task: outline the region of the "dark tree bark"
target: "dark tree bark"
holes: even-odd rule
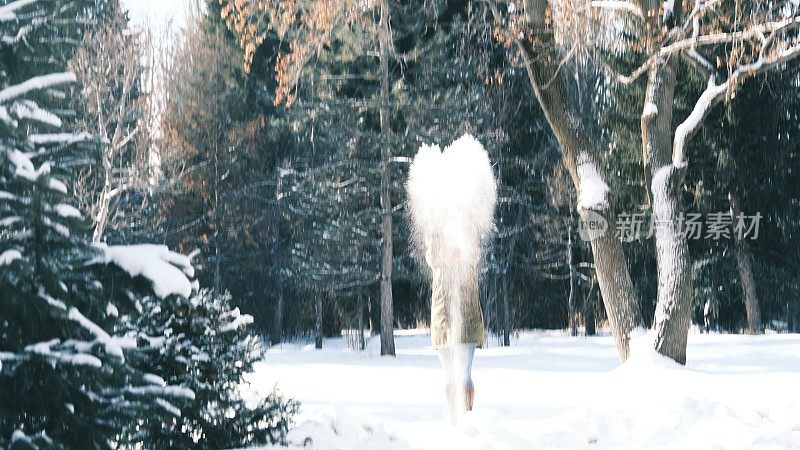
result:
[[[323,345],[323,301],[322,294],[316,291],[314,295],[315,297],[315,349],[322,349]]]
[[[756,285],[752,264],[752,252],[746,236],[742,236],[738,233],[734,233],[736,261],[744,296],[749,334],[764,334],[764,328],[761,316],[760,306],[757,294]],[[739,198],[734,192],[730,192],[729,196],[731,213],[734,223],[742,213]]]
[[[357,291],[357,310],[358,336],[358,349],[363,351],[365,349],[364,322],[364,310],[365,308],[363,294],[362,290],[362,286],[359,284]]]
[[[556,51],[551,20],[552,16],[547,0],[526,0],[526,10],[529,26],[535,33],[533,43],[524,42],[515,37],[515,44],[524,58],[529,81],[550,127],[560,145],[565,165],[576,188],[580,192],[581,178],[578,172],[579,156],[591,158],[597,151],[597,139],[593,139],[580,121],[580,115],[568,91],[564,72],[558,70],[560,60]],[[594,237],[591,241],[598,281],[604,299],[608,318],[621,359],[628,358],[630,333],[633,329],[643,325],[641,314],[620,241],[614,232],[606,232]],[[608,197],[606,207],[580,210],[581,220],[587,223],[600,218],[613,226],[616,222],[612,199]]]
[[[221,287],[221,264],[223,256],[222,253],[222,240],[223,236],[221,232],[222,226],[222,221],[221,212],[223,207],[220,203],[220,178],[219,143],[215,141],[214,146],[214,159],[213,202],[214,232],[213,239],[215,250],[214,287],[215,293],[219,294]]]
[[[273,320],[273,326],[270,334],[270,338],[272,345],[280,343],[283,337],[283,323],[284,303],[283,282],[282,275],[279,275],[277,282],[278,284],[276,305]]]
[[[366,302],[367,310],[368,324],[369,330],[371,335],[375,335],[377,330],[376,324],[374,319],[373,308],[372,296],[370,293],[367,297],[367,304]]]
[[[572,337],[578,335],[577,313],[577,309],[575,305],[576,290],[575,281],[577,276],[574,258],[574,254],[572,236],[572,224],[568,222],[567,245],[567,263],[569,271],[569,285],[568,308],[568,323]]]
[[[493,331],[498,330],[502,331],[502,312],[499,312],[495,307],[495,299],[492,292],[494,283],[493,269],[492,265],[494,260],[493,255],[490,253],[487,257],[487,265],[488,269],[485,281],[480,287],[483,301],[482,307],[485,317],[485,324],[486,328]]]
[[[653,325],[655,336],[654,347],[657,352],[683,365],[686,361],[686,350],[693,300],[693,283],[687,239],[680,226],[684,208],[680,190],[685,177],[687,163],[684,154],[685,141],[676,139],[676,132],[673,126],[673,109],[679,63],[677,55],[656,58],[650,65],[645,96],[645,104],[641,117],[643,160],[652,208],[656,253],[658,285],[656,309]],[[682,20],[682,2],[675,2],[670,18],[657,14],[645,14],[648,32],[647,45],[651,54],[657,54],[669,29]],[[642,10],[652,12],[658,11],[660,3],[655,0],[642,0]]]
[[[595,282],[594,276],[593,276],[590,284],[589,291],[584,301],[583,310],[585,333],[586,336],[594,336],[596,332],[595,304],[593,295]]]
[[[686,236],[678,229],[684,209],[680,191],[686,171],[680,164],[676,165],[673,156],[673,133],[672,116],[676,83],[677,56],[665,60],[657,61],[649,71],[644,110],[641,119],[642,144],[644,164],[649,184],[649,190],[653,211],[653,218],[657,263],[658,289],[654,326],[656,351],[684,365],[686,361],[686,350],[688,331],[691,321],[691,310],[693,295],[691,265]]]
[[[505,282],[502,287],[503,299],[503,346],[510,346],[511,318],[509,293],[510,285],[507,279],[504,278]]]
[[[381,355],[395,355],[393,308],[392,277],[393,251],[392,210],[390,190],[390,170],[391,150],[388,145],[384,144],[381,149],[381,183],[380,192],[382,215],[381,233],[382,237],[382,255],[380,284],[381,294]],[[389,55],[392,49],[391,36],[389,26],[389,7],[388,0],[382,0],[381,5],[381,19],[379,32],[381,85],[380,127],[382,136],[387,137],[390,132],[388,105],[389,95],[389,70],[388,65]]]

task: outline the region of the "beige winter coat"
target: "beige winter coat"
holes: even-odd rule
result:
[[[451,288],[447,288],[444,272],[441,268],[432,268],[433,275],[432,280],[431,327],[432,344],[434,349],[450,347],[456,344],[473,343],[482,348],[484,342],[484,325],[479,297],[477,276],[468,278],[469,280]],[[457,325],[458,319],[454,321],[451,317],[451,302],[459,302],[455,305],[460,305],[462,330],[459,336],[455,335],[451,336],[451,325]],[[458,334],[455,330],[453,334]]]

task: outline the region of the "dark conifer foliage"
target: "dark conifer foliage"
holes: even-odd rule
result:
[[[136,312],[140,300],[134,296],[112,296],[107,287],[111,280],[91,269],[102,253],[82,236],[83,221],[81,212],[71,204],[68,188],[76,164],[91,158],[99,143],[95,137],[69,125],[63,105],[69,104],[70,86],[77,80],[74,74],[63,71],[73,50],[72,39],[79,39],[86,23],[101,16],[102,10],[96,2],[72,2],[66,8],[58,2],[12,2],[4,6],[2,35],[17,38],[4,41],[5,62],[1,73],[2,146],[0,150],[0,312],[0,446],[14,448],[110,448],[133,418],[149,415],[162,418],[165,404],[183,397],[184,392],[172,391],[165,386],[150,386],[144,374],[130,364],[129,353],[135,346],[120,326],[120,317]],[[149,395],[140,395],[141,390],[150,390]]]
[[[252,318],[232,306],[230,295],[198,290],[190,258],[157,246],[117,247],[91,243],[88,216],[76,207],[72,189],[77,172],[93,162],[108,141],[76,127],[74,105],[81,106],[76,75],[66,69],[88,28],[119,19],[117,2],[87,2],[11,1],[0,7],[0,32],[3,36],[3,64],[0,68],[0,448],[21,449],[58,448],[221,448],[255,444],[282,443],[296,405],[274,393],[254,405],[245,405],[239,389],[259,356],[259,340],[247,330]]]
[[[247,405],[241,394],[245,374],[252,372],[254,363],[262,357],[260,340],[251,334],[248,327],[253,319],[232,306],[231,296],[227,293],[217,295],[205,288],[188,298],[173,295],[165,300],[147,296],[142,306],[144,313],[129,325],[140,335],[139,348],[141,352],[136,363],[138,368],[148,373],[157,374],[167,383],[181,386],[194,392],[194,398],[181,408],[181,414],[165,419],[157,417],[143,417],[131,431],[133,435],[141,436],[151,449],[212,449],[244,447],[250,445],[283,443],[297,405],[274,392],[254,405]]]

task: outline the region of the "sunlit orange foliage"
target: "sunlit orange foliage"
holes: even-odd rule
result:
[[[223,6],[222,17],[228,27],[239,36],[239,44],[245,53],[244,68],[249,72],[256,51],[271,32],[279,39],[289,43],[290,51],[278,54],[276,64],[276,79],[278,83],[274,101],[276,105],[284,104],[289,107],[295,100],[294,91],[300,80],[304,66],[327,45],[331,43],[336,28],[351,24],[364,12],[373,7],[376,2],[368,0],[219,0]]]

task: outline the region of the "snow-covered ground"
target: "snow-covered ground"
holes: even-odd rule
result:
[[[386,449],[606,449],[610,448],[731,449],[800,449],[800,334],[754,336],[691,334],[686,367],[678,367],[646,350],[645,336],[635,342],[630,362],[620,366],[611,337],[569,337],[557,332],[525,332],[507,348],[494,347],[478,350],[473,370],[476,388],[475,410],[456,425],[450,425],[444,406],[444,380],[428,336],[418,332],[397,335],[397,358],[379,357],[379,338],[372,338],[365,353],[348,350],[342,339],[326,340],[324,350],[314,350],[313,345],[287,344],[270,349],[265,360],[258,364],[250,388],[252,395],[269,392],[276,383],[284,393],[302,402],[296,428],[290,434],[290,441],[298,447],[329,450]]]

